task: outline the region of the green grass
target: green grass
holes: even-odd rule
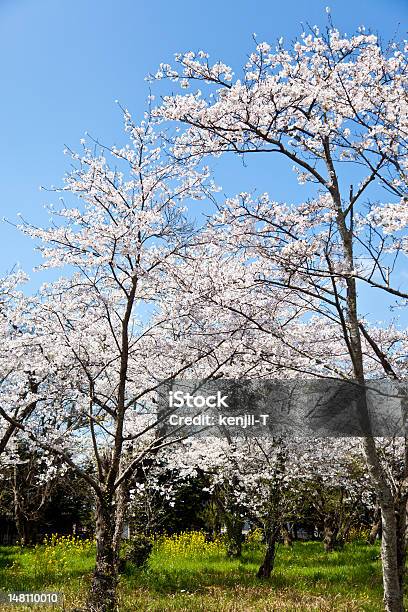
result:
[[[146,569],[138,570],[129,564],[120,579],[119,598],[121,612],[145,611],[164,612],[168,610],[234,612],[294,610],[351,611],[382,611],[381,576],[378,547],[357,543],[347,544],[344,550],[330,554],[324,553],[321,542],[295,543],[291,549],[279,547],[275,570],[270,581],[260,581],[255,575],[262,556],[262,548],[258,546],[246,547],[241,561],[227,559],[222,549],[190,553],[176,549],[171,550],[160,544],[156,544]],[[94,548],[90,545],[81,551],[74,549],[55,551],[49,548],[23,549],[16,547],[0,547],[0,589],[26,591],[55,590],[65,594],[65,611],[84,605],[86,591],[93,565]],[[17,610],[41,609],[19,606]],[[0,606],[0,610],[12,610],[7,606]]]

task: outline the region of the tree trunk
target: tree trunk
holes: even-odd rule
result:
[[[225,520],[226,524],[227,540],[227,556],[234,558],[240,558],[242,554],[242,546],[243,538],[242,536],[243,520],[235,516],[227,516]]]
[[[288,548],[293,546],[293,539],[291,534],[290,531],[286,525],[285,524],[282,528],[282,533],[284,545],[284,546]]]
[[[93,574],[91,587],[89,595],[89,609],[93,612],[113,612],[117,610],[116,603],[116,591],[118,580],[118,567],[117,558],[114,541],[115,529],[115,516],[114,499],[113,495],[106,495],[101,498],[98,497],[96,503],[96,564]]]
[[[340,535],[338,527],[334,527],[330,518],[331,517],[326,517],[324,522],[323,539],[324,547],[324,551],[329,553],[344,548],[344,536]]]
[[[393,505],[387,507],[383,504],[382,509],[382,543],[381,552],[383,568],[384,602],[386,612],[403,612],[403,596],[401,588],[400,579],[401,574],[399,564],[397,529],[397,519]]]
[[[19,480],[18,465],[15,465],[13,471],[13,491],[14,519],[16,528],[18,535],[19,544],[23,546],[27,545],[26,538],[26,532],[23,513],[21,509],[21,499],[19,487]]]
[[[391,491],[385,479],[381,473],[381,467],[373,438],[366,436],[364,440],[364,448],[369,469],[373,480],[375,484],[382,516],[382,538],[381,549],[384,597],[384,604],[386,612],[403,612],[403,592],[401,580],[403,576],[404,569],[400,564],[405,555],[405,543],[403,538],[399,537],[399,529],[405,518],[399,519],[395,501]]]
[[[28,544],[26,540],[26,531],[23,518],[20,512],[18,512],[15,507],[15,524],[18,535],[18,541],[19,545],[24,546]]]
[[[273,570],[274,566],[275,559],[276,553],[276,534],[272,533],[267,536],[265,556],[263,561],[257,573],[257,577],[263,579],[269,579]]]
[[[377,539],[381,534],[381,513],[379,507],[377,507],[374,513],[374,515],[368,539],[369,544],[373,545]]]
[[[21,546],[28,546],[32,544],[35,540],[36,531],[33,527],[34,522],[28,519],[21,510],[21,506],[19,502],[16,502],[14,506],[14,519],[16,528],[18,535],[18,541]]]
[[[369,544],[373,545],[380,536],[381,538],[381,522],[382,524],[381,517],[379,520],[372,524],[369,535],[368,540]]]
[[[222,532],[222,524],[221,519],[217,516],[214,520],[213,527],[212,525],[211,532],[211,536],[213,540],[215,540],[220,537],[220,536]]]
[[[401,600],[401,605],[403,610],[404,577],[405,579],[406,550],[406,529],[407,525],[406,516],[406,498],[400,500],[398,504],[397,521],[397,549],[398,571]]]
[[[325,525],[324,530],[323,538],[324,548],[325,552],[329,553],[334,551],[335,549],[335,543],[336,539],[335,534],[333,530],[330,526]]]
[[[129,496],[127,482],[121,484],[116,492],[116,514],[115,527],[113,540],[113,544],[115,555],[118,562],[119,560],[119,553],[121,544],[123,537],[123,530],[125,522],[127,509],[128,505]]]

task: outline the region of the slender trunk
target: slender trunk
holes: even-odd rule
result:
[[[266,542],[266,546],[265,555],[262,563],[257,573],[257,577],[263,579],[269,579],[273,570],[274,566],[275,559],[276,553],[276,532],[272,532],[267,535]]]
[[[291,534],[287,526],[285,524],[282,528],[282,533],[284,545],[286,548],[292,547],[293,543],[293,539]]]
[[[25,546],[30,545],[36,542],[37,536],[37,531],[35,528],[35,522],[34,522],[30,520],[26,519],[23,521],[24,529],[24,536]]]
[[[20,512],[16,511],[16,507],[15,509],[15,522],[16,528],[18,535],[18,541],[21,546],[25,546],[27,544],[26,539],[26,532],[24,526],[24,522],[20,513]]]
[[[283,527],[281,510],[280,505],[281,498],[280,483],[278,476],[282,476],[285,472],[286,460],[286,447],[282,443],[282,439],[278,440],[278,450],[276,459],[275,478],[269,484],[269,511],[264,528],[266,547],[265,556],[263,562],[260,567],[257,574],[258,578],[269,579],[274,567],[277,539],[281,532]]]
[[[381,518],[372,524],[369,535],[368,540],[369,544],[373,545],[376,541],[381,535],[381,522],[382,524]]]
[[[377,506],[375,510],[373,520],[371,524],[370,532],[368,538],[368,540],[369,544],[373,545],[381,533],[381,515],[380,508]]]
[[[89,607],[92,612],[113,612],[117,610],[116,599],[116,594],[119,572],[118,548],[120,543],[121,531],[116,531],[117,523],[121,525],[121,518],[117,516],[117,497],[115,493],[115,483],[119,474],[123,450],[123,437],[126,407],[126,390],[129,356],[129,327],[135,298],[137,283],[137,276],[133,275],[130,291],[127,297],[126,307],[121,326],[121,349],[115,425],[115,435],[113,449],[100,459],[101,472],[104,478],[104,489],[96,498],[96,562],[89,597]]]
[[[24,515],[22,511],[21,496],[20,497],[19,482],[18,465],[15,465],[13,472],[13,496],[14,514],[14,518],[16,529],[18,534],[19,544],[23,546],[27,545],[25,524]]]
[[[243,538],[242,534],[243,522],[241,518],[231,515],[226,517],[227,546],[227,556],[234,558],[240,558],[242,554],[242,546]]]
[[[217,516],[215,520],[214,521],[211,532],[212,538],[214,540],[218,538],[221,534],[222,530],[222,524],[221,519]]]
[[[115,553],[116,558],[119,562],[119,553],[121,544],[123,537],[123,530],[125,522],[129,496],[128,491],[127,483],[123,482],[120,486],[116,492],[116,517],[114,534],[113,539],[113,545]]]
[[[113,612],[117,609],[116,604],[116,591],[118,580],[118,568],[117,557],[114,544],[115,522],[114,496],[106,494],[96,499],[96,564],[94,569],[89,597],[89,609],[93,612]]]
[[[374,439],[371,432],[365,387],[365,378],[361,334],[357,303],[358,296],[356,282],[353,272],[354,268],[353,241],[353,210],[350,211],[350,227],[347,228],[345,215],[342,208],[339,186],[332,159],[328,139],[325,143],[326,162],[332,181],[330,190],[337,212],[337,224],[343,245],[344,258],[348,268],[348,274],[345,278],[347,290],[346,298],[347,308],[345,312],[339,303],[338,310],[343,328],[343,332],[353,366],[355,380],[361,387],[361,393],[359,399],[358,412],[361,428],[364,434],[363,446],[368,469],[376,491],[382,515],[382,566],[384,593],[384,604],[386,612],[403,612],[403,594],[399,580],[398,529],[394,496],[381,464]]]

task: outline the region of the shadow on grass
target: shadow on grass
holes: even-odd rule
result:
[[[0,570],[10,567],[13,563],[16,558],[17,558],[20,551],[19,547],[0,547]]]

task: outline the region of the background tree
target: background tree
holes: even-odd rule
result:
[[[72,533],[77,534],[88,533],[92,519],[93,497],[89,487],[71,469],[64,466],[51,455],[24,443],[20,443],[17,447],[18,453],[13,462],[5,466],[1,478],[0,517],[8,521],[14,521],[20,545],[30,545],[42,542],[45,535],[52,533]]]
[[[6,455],[13,457],[14,436],[20,430],[24,423],[32,417],[37,405],[38,393],[42,391],[48,374],[48,363],[41,351],[40,347],[33,342],[32,316],[33,302],[22,292],[21,287],[27,280],[26,276],[21,270],[10,274],[1,279],[0,298],[0,331],[2,342],[0,357],[0,461],[7,461]]]

